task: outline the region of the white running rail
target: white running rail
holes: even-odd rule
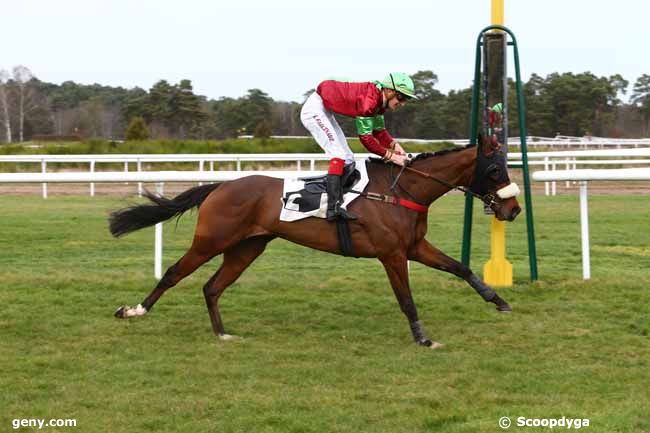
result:
[[[242,177],[253,175],[262,175],[279,178],[295,177],[299,174],[302,177],[322,175],[326,171],[303,171],[299,172],[291,171],[242,171],[186,172],[162,171],[164,172],[132,172],[128,173],[118,172],[72,173],[0,173],[0,183],[30,183],[55,182],[59,183],[98,182],[152,182],[156,183],[158,193],[163,194],[164,182],[212,182],[233,180]],[[163,238],[162,223],[157,223],[154,230],[154,275],[156,279],[162,278],[162,256]]]
[[[588,206],[588,198],[587,185],[588,181],[598,180],[617,181],[642,180],[650,180],[650,168],[633,168],[629,169],[597,169],[540,171],[533,173],[533,179],[537,181],[580,181],[580,211],[583,278],[586,280],[591,278],[589,235]]]
[[[528,147],[538,147],[591,148],[595,147],[602,148],[613,147],[617,148],[632,147],[646,147],[650,146],[650,138],[638,138],[628,139],[586,136],[580,137],[557,135],[554,137],[526,136],[526,142]],[[467,145],[470,139],[424,139],[396,138],[397,141],[405,143],[419,143],[423,144],[442,143],[451,143],[455,145]],[[519,146],[521,141],[519,136],[508,137],[508,145]],[[284,139],[308,139],[312,137],[304,136],[271,136],[271,138]],[[238,139],[252,139],[253,135],[240,135]],[[357,137],[345,137],[349,140],[357,139]]]
[[[149,182],[156,183],[158,192],[162,194],[164,182],[211,182],[231,180],[246,176],[263,174],[268,176],[280,178],[293,177],[298,175],[306,177],[324,174],[324,171],[309,170],[309,171],[203,171],[196,172],[182,171],[142,172],[93,172],[33,173],[0,173],[0,183],[42,183],[47,182],[56,183],[119,182]],[[582,238],[583,279],[589,279],[591,275],[590,267],[588,219],[587,182],[591,180],[650,180],[650,167],[644,168],[585,170],[556,170],[535,172],[532,176],[534,180],[547,182],[552,181],[580,181],[581,230]],[[154,264],[154,274],[157,279],[162,278],[162,224],[157,224],[155,229]]]
[[[89,164],[89,173],[96,173],[98,164],[118,163],[123,164],[125,174],[134,171],[132,165],[135,164],[135,172],[143,172],[147,163],[150,167],[158,163],[181,162],[197,164],[198,171],[215,171],[215,164],[234,164],[237,171],[242,170],[242,163],[258,163],[281,162],[295,164],[296,171],[302,171],[307,162],[309,170],[316,170],[316,161],[325,161],[329,159],[325,154],[303,153],[285,153],[281,154],[115,154],[93,155],[18,155],[0,156],[0,163],[23,163],[40,164],[40,173],[47,173],[53,164],[72,163],[80,163]],[[546,170],[568,169],[576,169],[580,166],[607,165],[633,165],[650,166],[650,147],[645,148],[540,152],[528,152],[529,167],[542,167]],[[509,152],[509,167],[521,167],[521,152]],[[545,182],[545,194],[556,195],[556,181]],[[42,183],[42,196],[47,198],[47,181]],[[358,161],[372,155],[369,154],[356,154]],[[90,195],[94,196],[95,191],[94,182],[90,182]],[[142,183],[138,182],[138,194],[142,194]],[[570,182],[566,180],[566,187],[570,187]]]

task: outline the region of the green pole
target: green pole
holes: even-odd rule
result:
[[[465,195],[465,202],[464,221],[463,232],[462,255],[461,261],[465,266],[469,267],[470,263],[471,239],[472,223],[473,213],[473,196],[469,195]]]
[[[476,144],[478,132],[478,115],[480,94],[481,76],[481,46],[482,32],[478,37],[476,45],[475,66],[474,83],[472,93],[471,112],[469,136],[469,144]],[[468,194],[465,197],[464,226],[463,231],[462,252],[462,256],[461,260],[464,265],[469,267],[470,260],[472,228],[473,210],[473,196]]]
[[[492,25],[485,28],[479,33],[476,46],[475,74],[472,98],[470,129],[470,144],[475,144],[477,137],[481,58],[480,53],[482,37],[485,32],[495,29],[505,31],[513,39],[508,45],[513,45],[515,64],[516,86],[518,113],[518,119],[522,157],[522,167],[524,182],[524,188],[527,228],[530,272],[530,279],[535,282],[538,278],[537,263],[531,188],[529,175],[526,138],[527,133],[524,100],[521,82],[519,56],[516,39],[511,30],[502,25]],[[463,234],[462,255],[462,263],[469,267],[470,258],[472,215],[472,196],[466,196],[465,205],[465,218]]]
[[[520,69],[518,51],[515,35],[509,29],[504,28],[512,38],[515,64],[517,101],[519,117],[518,115],[520,134],[520,141],[522,157],[522,167],[524,182],[526,216],[528,240],[530,275],[531,282],[538,280],[537,259],[535,237],[531,187],[530,182],[527,152],[527,145],[526,138],[527,134],[526,123],[526,117],[523,93],[521,85]]]

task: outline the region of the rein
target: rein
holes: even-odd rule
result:
[[[429,174],[413,168],[412,167],[404,166],[400,172],[394,184],[396,184],[403,171],[407,170],[414,173],[426,178],[430,179],[443,185],[451,189],[454,189],[470,195],[482,201],[486,205],[491,207],[499,203],[499,202],[495,194],[489,193],[483,195],[476,193],[469,188],[462,186],[458,185],[454,185],[444,180],[438,178]]]
[[[405,165],[401,167],[389,189],[393,192],[396,186],[404,190],[412,198],[411,194],[398,184],[400,178],[404,171],[409,171],[425,178],[432,180],[453,190],[457,190],[470,195],[480,200],[486,205],[490,207],[500,204],[495,194],[490,193],[482,195],[477,193],[466,187],[459,185],[455,185],[432,175]],[[383,194],[351,190],[350,192],[355,193],[367,199],[382,201],[390,204],[403,206],[421,213],[427,212],[428,207],[412,201]]]
[[[372,192],[368,192],[353,190],[348,191],[357,194],[362,197],[371,200],[382,201],[382,202],[394,205],[402,206],[420,213],[424,213],[428,212],[428,206],[423,205],[416,202],[398,197]],[[395,186],[399,186],[398,183],[400,177],[406,167],[402,166],[401,170],[391,185],[390,190],[393,191]],[[408,191],[404,190],[412,199],[413,197]],[[392,166],[391,168],[391,174],[392,172]]]

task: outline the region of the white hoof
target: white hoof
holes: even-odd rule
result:
[[[142,316],[147,313],[147,310],[140,304],[137,305],[137,306],[133,308],[129,307],[126,307],[123,312],[123,317],[131,317]]]
[[[219,334],[219,339],[223,341],[228,341],[237,339],[241,338],[236,336],[228,334]]]
[[[438,349],[444,347],[444,345],[440,343],[433,341],[431,346],[428,347],[433,350]]]

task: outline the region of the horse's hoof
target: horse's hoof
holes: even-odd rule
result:
[[[230,341],[235,340],[239,340],[242,338],[237,336],[228,334],[218,334],[218,338],[223,341]]]
[[[500,305],[496,307],[497,311],[501,313],[512,313],[512,308],[507,304],[503,305]]]
[[[120,306],[115,312],[114,315],[117,318],[125,318],[125,310],[129,307],[124,306]]]
[[[147,311],[140,303],[136,307],[122,306],[114,313],[114,316],[118,318],[128,318],[137,316],[141,316],[147,313]]]
[[[418,342],[418,346],[419,345],[430,348],[431,349],[436,349],[441,348],[444,346],[440,343],[436,342],[426,339]]]

